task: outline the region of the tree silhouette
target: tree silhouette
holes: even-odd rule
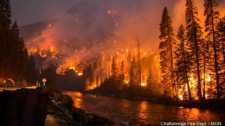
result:
[[[185,21],[186,21],[187,38],[191,45],[193,57],[193,61],[195,62],[196,66],[197,83],[197,89],[198,89],[197,93],[198,97],[201,101],[202,98],[201,85],[201,79],[200,62],[200,56],[202,50],[200,49],[200,45],[202,45],[203,41],[202,37],[202,33],[201,28],[199,24],[198,12],[196,7],[195,5],[195,1],[193,0],[187,0],[186,3]]]
[[[160,52],[160,59],[162,78],[162,83],[164,84],[165,88],[165,92],[170,93],[172,93],[172,95],[175,95],[175,90],[174,92],[175,87],[174,76],[173,69],[174,71],[173,64],[174,66],[173,55],[173,45],[175,41],[174,39],[174,35],[173,31],[172,22],[170,18],[169,13],[166,7],[165,7],[163,11],[162,20],[160,24],[160,31],[161,33],[159,37],[161,41],[159,46]],[[172,86],[172,90],[171,88]]]

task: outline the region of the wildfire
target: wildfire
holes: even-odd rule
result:
[[[32,47],[28,50],[28,54],[31,55],[37,52],[38,51],[37,48],[33,47]]]
[[[195,78],[194,80],[193,73],[189,79],[190,83],[195,83]]]
[[[76,71],[74,66],[70,66],[69,69],[70,70]]]
[[[141,85],[142,87],[146,87],[147,86],[146,83],[142,82]]]
[[[150,83],[148,86],[149,69],[152,69],[154,78],[158,82],[162,79],[160,74],[160,58],[153,59],[153,53],[146,46],[151,44],[153,50],[154,48],[152,43],[160,42],[153,37],[159,33],[155,33],[150,36],[148,34],[155,30],[148,27],[157,24],[150,18],[144,18],[150,13],[141,13],[149,9],[142,7],[137,10],[131,6],[133,12],[137,12],[135,17],[120,9],[120,5],[115,7],[107,4],[108,8],[103,10],[103,13],[96,14],[88,13],[89,11],[84,8],[79,10],[79,12],[73,14],[71,20],[67,14],[64,18],[59,18],[55,23],[51,22],[46,24],[46,28],[41,31],[34,38],[30,39],[27,46],[28,48],[29,55],[36,53],[42,57],[43,65],[48,66],[47,63],[55,63],[56,65],[58,74],[63,74],[68,70],[73,70],[76,76],[81,76],[86,79],[84,75],[88,70],[92,74],[88,83],[88,89],[94,89],[102,83],[112,75],[112,58],[116,59],[115,67],[118,75],[123,75],[124,79],[120,81],[127,85],[129,85],[132,79],[130,69],[134,66],[134,77],[138,72],[137,67],[141,67],[141,75],[138,79],[139,81],[135,80],[135,84],[144,87],[150,86]],[[196,91],[198,80],[194,69],[188,75],[187,79],[191,90],[191,94],[193,98],[197,97]],[[214,77],[207,74],[211,71],[207,71],[206,75],[201,76],[200,82],[202,83],[202,90],[204,90],[203,82],[205,82],[205,91],[209,90],[210,88],[209,84],[214,84]],[[184,100],[188,91],[187,84],[178,84],[178,88],[177,95],[180,100]],[[176,6],[179,12],[175,17],[177,16],[178,22],[183,21],[184,11],[181,12],[185,5],[182,1],[177,3],[184,5],[182,6]],[[137,47],[135,38],[132,38],[139,32],[141,39],[146,42],[140,42],[140,56],[138,56],[139,50],[137,52]],[[62,52],[61,58],[57,56],[58,52]],[[101,9],[95,12],[102,12],[102,7],[99,8]],[[221,16],[224,15],[225,11],[221,11]],[[206,18],[201,14],[201,20]],[[210,97],[206,91],[206,98]],[[81,12],[86,12],[84,17]],[[98,16],[93,19],[93,15]],[[146,19],[144,24],[142,19]],[[108,20],[104,21],[105,16]],[[174,31],[177,31],[176,25]],[[101,14],[105,15],[101,18]],[[122,21],[126,19],[126,23]],[[203,25],[205,21],[201,21]],[[147,44],[147,41],[152,41]],[[140,65],[136,62],[141,62]],[[132,24],[139,24],[135,26]],[[100,33],[98,34],[91,34],[93,33]],[[99,26],[102,29],[98,29]]]
[[[179,100],[184,100],[184,99],[182,94],[179,94],[178,96]]]
[[[47,55],[45,51],[41,50],[39,53],[39,55],[43,58],[45,58]]]
[[[89,85],[86,90],[92,90],[98,87],[97,86],[94,82],[94,84]]]
[[[137,64],[137,57],[138,53],[137,49],[136,40],[133,42],[136,44],[131,44],[123,46],[120,40],[116,38],[108,41],[114,46],[108,46],[111,47],[107,50],[105,47],[104,43],[101,43],[92,49],[90,50],[88,47],[74,48],[70,50],[65,50],[67,49],[59,47],[59,44],[55,44],[56,42],[55,36],[53,36],[52,31],[54,34],[54,28],[53,24],[48,24],[48,30],[44,32],[39,36],[32,39],[27,46],[28,48],[29,55],[36,53],[40,55],[44,60],[44,65],[51,61],[56,62],[57,66],[56,71],[59,74],[65,75],[66,70],[73,70],[77,76],[83,76],[83,72],[86,68],[91,66],[91,69],[93,73],[93,79],[88,89],[93,89],[100,85],[108,78],[112,75],[111,66],[112,68],[112,59],[116,56],[116,69],[120,72],[122,62],[123,64],[123,73],[125,77],[123,81],[125,85],[129,85],[130,76],[129,73],[131,66],[133,57]],[[146,60],[141,61],[141,67],[143,67],[142,72],[142,82],[139,86],[145,87],[147,86],[148,70],[150,62],[155,62],[155,64],[158,64],[159,59],[152,59]],[[142,46],[140,50],[141,59],[149,59],[148,55],[152,55],[150,47]],[[105,11],[113,20],[115,24],[118,24],[120,18],[117,18],[117,13],[113,10],[109,9]],[[61,40],[65,45],[70,43],[70,41],[74,42],[68,38],[64,38]],[[80,39],[81,38],[81,42],[85,41],[85,36],[81,36],[78,34],[75,36]],[[115,31],[111,34],[118,36],[120,35],[119,31]],[[75,17],[75,22],[79,22],[81,21],[80,17]],[[153,75],[159,80],[158,74]]]
[[[78,72],[77,75],[79,76],[83,76],[83,72]]]
[[[129,84],[129,81],[128,80],[124,80],[125,85],[126,84]]]
[[[14,86],[15,85],[15,81],[11,78],[5,79],[0,78],[0,84],[2,84],[6,86]]]
[[[51,53],[55,52],[55,47],[54,46],[50,46],[50,48],[49,49]]]
[[[189,83],[191,91],[192,98],[194,99],[198,99],[196,91],[197,85],[196,77],[195,79],[193,72],[189,78]],[[209,93],[208,95],[208,91],[211,87],[211,85],[209,85],[212,80],[211,76],[209,75],[211,74],[206,74],[204,77],[202,74],[202,84],[204,80],[205,82],[205,88],[204,90],[202,85],[202,91],[205,90],[205,97],[206,99],[210,98]],[[184,100],[185,98],[184,99],[184,94],[188,94],[188,90],[187,85],[183,85],[185,86],[181,86],[177,93],[178,93],[178,96],[179,100]]]
[[[209,75],[206,76],[206,81],[209,82],[211,82],[211,76]]]

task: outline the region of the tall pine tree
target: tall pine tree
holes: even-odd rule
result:
[[[206,16],[205,25],[205,30],[207,33],[207,37],[209,40],[211,44],[212,42],[213,47],[214,57],[214,69],[216,85],[217,94],[217,98],[220,99],[221,95],[220,87],[219,82],[219,76],[218,59],[218,43],[216,41],[216,28],[218,21],[219,16],[219,12],[216,9],[216,8],[218,5],[217,0],[204,0],[204,4],[205,10],[204,15]]]
[[[225,17],[224,17],[220,19],[217,26],[216,35],[216,41],[218,42],[219,52],[220,55],[217,56],[219,56],[218,61],[219,59],[218,64],[219,68],[218,68],[220,72],[219,77],[219,81],[220,85],[219,88],[221,89],[219,89],[221,93],[221,95],[224,95],[225,93],[225,70],[224,72],[225,68]]]
[[[183,25],[182,24],[179,28],[177,36],[178,40],[175,52],[176,62],[176,75],[177,81],[179,85],[179,86],[183,86],[185,84],[187,87],[188,95],[190,101],[192,98],[191,94],[191,90],[189,82],[189,78],[191,62],[190,46],[188,42],[187,44],[186,34],[185,33],[185,29]]]
[[[28,61],[29,63],[28,53],[23,40],[20,36],[18,26],[16,22],[11,26],[11,12],[9,0],[1,0],[0,3],[0,48],[1,46],[0,55],[0,77],[6,80],[8,79],[12,79],[16,82],[26,82],[26,81],[28,74]]]
[[[147,86],[151,92],[157,89],[154,88],[157,88],[155,87],[157,82],[156,81],[153,75],[153,73],[154,73],[152,69],[149,69],[148,77],[147,82]]]
[[[220,51],[222,54],[223,63],[225,64],[225,16],[219,20],[216,31],[217,31],[216,37],[218,42],[219,42]]]
[[[112,62],[112,66],[111,71],[113,80],[116,80],[118,76],[117,66],[116,62],[116,59],[117,58],[113,57]]]
[[[29,60],[28,57],[28,53],[23,40],[21,37],[20,39],[19,30],[17,23],[15,22],[12,27],[11,34],[11,42],[12,44],[10,48],[10,57],[11,67],[14,69],[10,71],[13,71],[15,73],[13,78],[18,81],[20,82],[25,81],[28,75],[28,65]]]
[[[35,61],[33,55],[30,55],[29,59],[28,72],[27,79],[28,83],[33,84],[37,83],[36,82],[39,78],[39,72],[36,67]]]
[[[209,40],[205,40],[205,42],[204,42],[202,47],[203,51],[202,50],[203,62],[203,66],[202,70],[204,71],[202,71],[203,77],[203,90],[202,95],[203,99],[206,99],[206,91],[210,89],[206,89],[206,87],[207,83],[208,83],[210,82],[206,82],[208,76],[210,76],[211,79],[212,69],[213,65],[212,65],[213,63],[212,58],[213,60],[212,55],[213,51],[212,50],[210,45],[211,45]],[[208,95],[209,97],[209,92]],[[213,88],[212,86],[211,88]]]
[[[142,80],[142,74],[141,63],[141,59],[140,48],[140,44],[138,36],[137,38],[137,42],[138,52],[138,56],[137,54],[138,61],[137,66],[138,64],[137,78],[136,77],[138,85],[141,86]]]
[[[133,59],[132,59],[130,68],[129,73],[129,77],[130,81],[129,79],[130,85],[132,87],[134,86],[137,85],[136,80],[136,68],[137,70],[136,65],[136,60],[134,56]]]
[[[197,81],[197,94],[199,99],[202,100],[201,81],[200,60],[201,54],[200,56],[201,50],[200,48],[203,42],[202,35],[201,26],[200,28],[199,22],[198,13],[197,9],[195,5],[195,1],[193,0],[187,0],[186,3],[185,21],[186,21],[187,38],[191,45],[193,57],[193,59],[196,65],[196,69]]]
[[[1,0],[0,3],[0,48],[1,46],[0,53],[0,71],[1,77],[6,78],[10,78],[11,76],[9,72],[10,72],[8,64],[9,64],[9,58],[8,60],[10,49],[9,51],[10,45],[10,34],[11,16],[11,12],[10,7],[9,0]]]
[[[173,30],[172,23],[171,19],[169,15],[168,9],[165,7],[163,11],[162,19],[160,25],[160,31],[161,33],[159,37],[161,41],[159,46],[160,52],[160,61],[162,77],[162,82],[164,85],[164,93],[169,93],[167,94],[175,96],[175,85],[173,67],[174,63],[173,58],[173,45],[175,41],[174,36]],[[173,92],[172,94],[170,93]],[[171,90],[168,90],[169,89]]]

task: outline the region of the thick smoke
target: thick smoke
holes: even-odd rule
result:
[[[136,44],[136,39],[138,35],[141,39],[143,43],[147,43],[153,50],[157,50],[157,43],[159,32],[159,24],[162,10],[164,6],[172,7],[172,2],[170,1],[160,0],[105,0],[82,0],[73,7],[66,12],[61,12],[60,10],[54,9],[52,17],[57,17],[57,21],[55,25],[50,29],[46,29],[45,34],[58,44],[58,42],[63,41],[67,39],[72,39],[74,40],[78,39],[82,39],[82,45],[78,40],[73,43],[78,43],[83,46],[88,46],[94,44],[102,43],[117,41],[123,45],[132,45]],[[61,42],[59,45],[61,46]]]
[[[41,35],[44,39],[35,45],[42,50],[48,50],[50,47],[63,52],[65,61],[71,61],[84,62],[91,58],[103,54],[110,55],[114,54],[122,49],[137,50],[137,37],[140,38],[141,49],[148,52],[158,52],[159,37],[159,26],[163,9],[166,5],[170,12],[175,30],[175,33],[180,24],[184,24],[185,6],[185,0],[75,0],[74,2],[70,1],[71,7],[67,9],[68,5],[63,8],[61,7],[48,5],[48,18],[56,20],[55,22],[49,25],[49,27],[44,30]],[[203,0],[196,0],[202,27],[204,24],[204,18],[203,11],[204,13]],[[219,9],[222,13],[221,15],[224,15],[224,9],[225,1],[220,1],[221,5]]]
[[[65,61],[73,61],[84,62],[90,58],[100,55],[104,54],[110,56],[118,52],[122,53],[120,49],[126,49],[136,51],[137,47],[137,36],[140,40],[141,49],[147,51],[148,53],[153,52],[157,52],[158,46],[159,25],[161,18],[161,14],[164,7],[173,8],[174,2],[176,1],[154,0],[86,0],[78,0],[74,2],[74,6],[70,8],[65,11],[65,9],[59,9],[50,7],[51,16],[48,17],[51,19],[55,19],[54,23],[50,23],[48,28],[41,32],[41,41],[36,42],[35,46],[42,50],[46,50],[50,48],[61,51],[63,52]]]

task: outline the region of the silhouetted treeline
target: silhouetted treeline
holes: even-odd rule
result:
[[[60,74],[56,73],[57,65],[53,64],[50,64],[46,69],[42,69],[39,80],[38,81],[42,84],[43,84],[42,79],[44,78],[46,79],[46,83],[45,84],[48,89],[54,91],[59,91],[59,89],[63,90],[72,91],[73,90],[77,91],[81,91],[85,90],[86,86],[86,84],[85,86],[87,80],[92,81],[92,76],[93,72],[91,68],[92,67],[88,67],[83,70],[83,75],[81,76],[77,74],[74,70],[70,69],[65,70],[64,74]]]
[[[8,81],[12,81],[9,83],[6,83],[8,84],[14,85],[22,83],[25,84],[34,84],[38,77],[33,57],[28,57],[28,53],[23,40],[20,36],[19,32],[19,28],[16,22],[12,23],[11,16],[11,11],[10,4],[9,0],[1,0],[0,3],[0,55],[0,78],[1,84],[7,84],[5,83]]]
[[[156,79],[153,70],[150,66],[154,66],[154,62],[153,61],[155,57],[154,53],[150,55],[142,58],[138,58],[140,54],[139,54],[131,56],[127,56],[129,57],[126,62],[127,64],[125,65],[129,66],[129,70],[127,74],[124,69],[125,69],[124,61],[118,63],[118,57],[113,57],[111,61],[111,74],[112,75],[107,78],[99,85],[94,89],[89,92],[104,95],[115,95],[120,97],[135,98],[157,99],[162,99],[163,97],[166,99],[170,99],[166,97],[168,96],[159,96],[161,95],[160,91],[160,87],[157,87],[159,84]],[[144,80],[140,80],[145,76],[143,75],[143,77],[141,73],[141,69],[146,63],[149,68],[148,75],[145,75],[149,78],[146,78],[147,82],[146,83]]]

